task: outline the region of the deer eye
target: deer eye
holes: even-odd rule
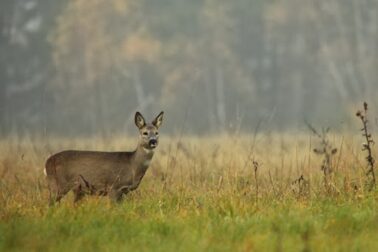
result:
[[[148,135],[148,132],[143,132],[143,135],[146,136]]]
[[[159,132],[155,132],[155,135],[158,136],[159,134]]]

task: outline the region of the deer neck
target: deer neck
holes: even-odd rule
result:
[[[151,161],[154,154],[154,150],[147,149],[140,145],[139,144],[135,152],[134,153],[135,175],[136,177],[143,176],[149,166]]]

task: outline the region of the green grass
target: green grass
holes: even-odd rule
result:
[[[72,195],[68,195],[59,205],[49,208],[47,204],[48,194],[42,171],[43,163],[49,152],[43,148],[19,147],[10,150],[6,143],[0,144],[2,159],[0,166],[0,251],[197,251],[378,251],[378,212],[377,206],[378,192],[368,192],[363,189],[364,170],[359,168],[364,161],[364,156],[358,154],[358,147],[352,140],[344,141],[344,148],[337,158],[338,167],[333,176],[334,194],[325,194],[320,168],[321,160],[312,154],[306,140],[294,141],[290,139],[286,142],[281,139],[280,145],[270,142],[260,142],[255,151],[256,159],[262,164],[258,173],[259,191],[256,199],[256,182],[251,164],[246,161],[250,148],[245,148],[249,143],[242,140],[220,139],[220,143],[193,139],[187,139],[184,150],[163,143],[143,181],[137,191],[130,193],[121,204],[113,204],[107,198],[87,197],[77,205],[72,204]],[[301,194],[294,190],[292,183],[301,174],[311,182],[307,193]],[[103,149],[104,143],[99,142],[97,149]],[[240,148],[230,148],[231,143]],[[25,153],[20,159],[20,153]],[[116,147],[118,142],[111,145]]]
[[[375,251],[378,247],[378,217],[374,193],[363,199],[333,199],[312,199],[304,202],[293,199],[281,201],[261,200],[257,207],[250,197],[235,194],[233,197],[202,195],[188,195],[168,194],[157,197],[144,191],[129,197],[121,205],[113,205],[106,199],[90,198],[75,206],[67,200],[60,205],[50,208],[38,206],[25,211],[24,206],[16,206],[10,214],[0,222],[0,251],[22,251],[26,249],[34,251],[80,251],[84,250],[123,251],[281,251],[349,251]]]

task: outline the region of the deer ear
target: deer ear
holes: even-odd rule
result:
[[[153,120],[152,124],[156,127],[159,128],[161,126],[163,118],[164,113],[163,111]]]
[[[146,125],[144,117],[142,116],[140,112],[136,112],[135,117],[135,122],[136,126],[140,129]]]

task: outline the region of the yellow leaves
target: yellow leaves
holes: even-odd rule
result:
[[[154,39],[147,35],[133,34],[124,40],[124,42],[121,46],[121,50],[126,59],[130,61],[142,61],[153,62],[158,56],[160,54],[161,46],[160,42]]]
[[[148,35],[148,31],[144,30],[143,26],[140,22],[138,13],[140,2],[135,0],[95,0],[91,1],[77,0],[68,2],[67,7],[57,19],[57,24],[49,38],[52,45],[52,56],[57,70],[57,79],[66,80],[61,82],[63,86],[69,85],[73,86],[79,83],[83,86],[92,86],[110,75],[115,66],[130,61],[143,61],[150,62],[154,61],[159,54],[160,50],[160,43]]]
[[[49,38],[53,48],[52,53],[54,63],[58,70],[60,76],[68,76],[71,78],[70,83],[80,82],[83,85],[91,85],[108,74],[109,70],[114,63],[113,55],[117,55],[119,48],[116,44],[114,37],[109,29],[112,25],[110,17],[118,17],[127,13],[130,8],[130,1],[120,0],[95,0],[91,1],[78,0],[74,1],[70,1],[66,9],[57,19],[57,24],[53,32]]]

